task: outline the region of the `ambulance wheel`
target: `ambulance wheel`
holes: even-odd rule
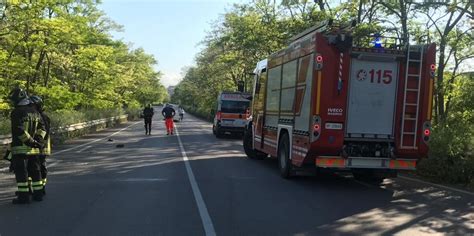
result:
[[[253,159],[264,159],[266,156],[266,154],[257,150],[253,149],[252,141],[252,135],[251,131],[247,130],[243,133],[243,144],[244,150],[248,158]]]
[[[216,128],[213,124],[212,131],[215,136],[216,134],[216,129],[215,131]]]
[[[215,130],[214,135],[218,138],[222,138],[223,134],[223,132],[218,129],[220,128],[216,127],[215,126]]]
[[[289,138],[287,133],[284,133],[280,138],[278,152],[278,160],[280,172],[281,176],[286,179],[290,178],[292,173],[292,164],[289,158]]]

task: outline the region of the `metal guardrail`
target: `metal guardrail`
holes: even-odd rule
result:
[[[120,116],[112,117],[94,120],[91,121],[74,124],[69,125],[64,127],[60,127],[55,130],[52,131],[52,134],[59,134],[71,132],[84,129],[87,128],[97,125],[102,124],[104,124],[111,121],[119,120],[128,118],[128,115],[122,115]],[[7,145],[11,143],[11,135],[0,135],[0,144],[3,145]]]

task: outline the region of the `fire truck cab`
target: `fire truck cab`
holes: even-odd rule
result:
[[[249,158],[277,157],[281,174],[285,178],[290,177],[300,167],[309,165],[318,167],[352,171],[355,177],[382,180],[386,177],[396,176],[397,170],[414,170],[419,159],[427,156],[428,148],[427,144],[431,133],[431,116],[435,61],[435,44],[423,45],[406,45],[402,48],[364,47],[354,47],[350,31],[336,30],[322,30],[322,26],[316,26],[296,36],[288,47],[271,55],[256,65],[251,113],[244,137],[244,148]]]

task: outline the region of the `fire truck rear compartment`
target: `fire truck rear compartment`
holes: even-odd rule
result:
[[[396,99],[396,95],[398,72],[398,65],[397,61],[388,59],[382,60],[377,56],[369,57],[366,55],[361,54],[351,60],[351,68],[349,82],[349,92],[347,102],[346,133],[345,136],[351,138],[356,138],[389,139],[393,139],[394,118]]]

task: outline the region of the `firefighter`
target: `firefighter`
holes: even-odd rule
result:
[[[167,131],[167,135],[173,135],[174,122],[173,121],[174,117],[176,113],[175,111],[170,104],[168,104],[163,108],[162,112],[162,116],[163,115],[165,119],[165,123]]]
[[[47,173],[48,173],[46,165],[46,158],[50,156],[51,154],[51,140],[50,136],[51,132],[50,119],[44,111],[44,103],[42,99],[38,96],[34,95],[30,97],[31,102],[33,103],[37,111],[40,115],[42,120],[44,123],[44,127],[46,131],[46,135],[44,139],[45,140],[45,144],[44,148],[40,150],[41,152],[39,156],[39,161],[42,180],[43,187],[42,191],[44,196],[46,193],[46,189],[45,191],[47,180]]]
[[[12,144],[11,142],[12,162],[18,189],[18,193],[17,198],[12,201],[13,204],[26,204],[30,202],[30,196],[28,182],[28,177],[32,177],[33,200],[38,201],[42,201],[43,194],[42,190],[43,188],[38,157],[40,151],[44,146],[44,140],[46,133],[43,122],[39,114],[32,105],[27,95],[26,91],[20,88],[16,88],[11,91],[8,97],[14,108],[11,114]]]
[[[151,132],[152,118],[154,114],[154,111],[150,104],[149,104],[144,108],[143,113],[144,121],[145,125],[146,135],[151,135]]]

